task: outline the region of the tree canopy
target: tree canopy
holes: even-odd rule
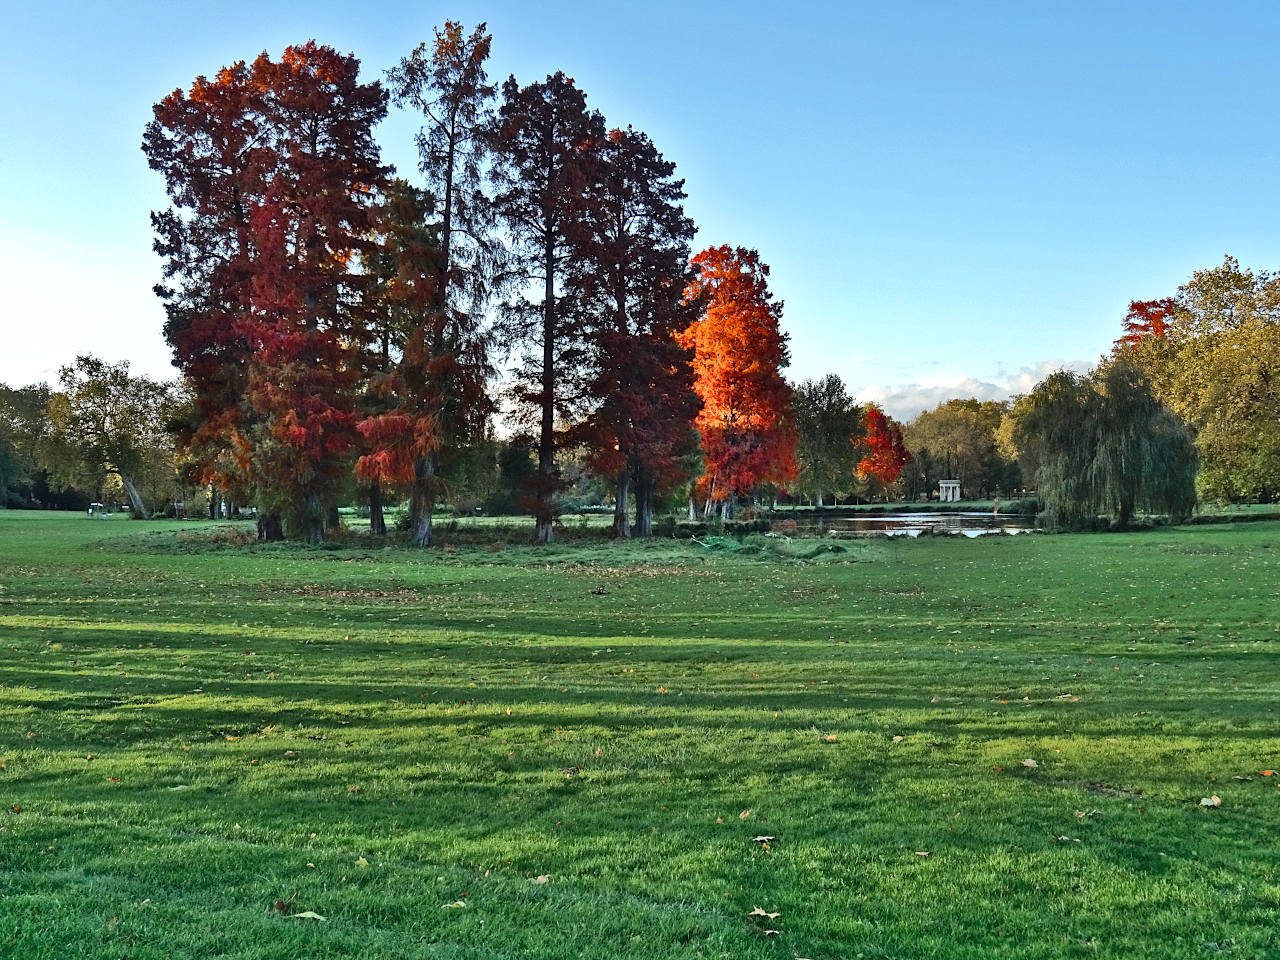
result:
[[[732,499],[751,492],[762,483],[784,484],[796,479],[796,438],[790,388],[781,373],[789,360],[786,334],[779,328],[783,304],[773,300],[767,281],[769,270],[756,251],[724,245],[703,250],[693,260],[697,273],[686,293],[686,299],[704,303],[704,314],[679,335],[680,344],[693,351],[694,386],[703,403],[696,421],[707,466],[705,481],[708,500],[732,504]]]
[[[857,447],[863,436],[863,411],[849,392],[843,380],[837,374],[829,374],[823,378],[806,380],[795,386],[792,398],[795,414],[797,441],[798,486],[811,496],[815,504],[823,506],[825,494],[844,495],[852,488],[858,461]]]
[[[1113,356],[1119,361],[1140,366],[1151,380],[1157,397],[1194,428],[1202,466],[1198,478],[1199,491],[1209,498],[1230,501],[1255,498],[1274,499],[1280,492],[1280,387],[1276,371],[1280,369],[1280,275],[1241,268],[1237,260],[1228,256],[1220,266],[1196,271],[1172,298],[1160,302],[1160,326],[1119,339]]]
[[[1101,518],[1124,528],[1141,512],[1185,518],[1197,503],[1194,482],[1197,459],[1190,433],[1174,413],[1158,402],[1144,373],[1131,364],[1115,363],[1102,368],[1091,378],[1063,371],[1053,374],[1037,386],[1020,408],[1013,433],[1019,447],[1033,449],[1038,466],[1034,481],[1051,523],[1058,527],[1088,527]]]

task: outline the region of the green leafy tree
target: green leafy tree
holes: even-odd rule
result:
[[[1228,256],[1220,266],[1196,271],[1170,301],[1173,305],[1160,333],[1125,337],[1118,341],[1111,360],[1140,366],[1150,379],[1157,397],[1194,428],[1201,462],[1198,485],[1202,494],[1215,500],[1275,499],[1280,488],[1280,274],[1241,268],[1237,260]]]
[[[863,412],[838,375],[829,374],[818,380],[805,380],[794,388],[792,400],[798,437],[796,458],[799,469],[798,487],[809,492],[817,506],[823,506],[825,494],[830,493],[837,497],[847,494],[852,488],[859,457],[855,444],[861,439]]]
[[[996,439],[997,431],[1009,408],[1009,403],[968,398],[949,400],[921,414],[905,428],[905,439],[916,464],[912,479],[922,477],[926,489],[935,489],[938,481],[944,479],[959,480],[968,494],[983,497],[1014,487],[1018,478],[1016,463],[1001,452]]]
[[[47,409],[50,431],[41,445],[41,455],[49,471],[66,482],[99,490],[107,478],[117,478],[128,497],[136,517],[149,518],[150,511],[138,487],[147,473],[168,458],[169,471],[173,474],[173,444],[164,427],[169,388],[163,383],[130,374],[128,361],[112,365],[92,356],[79,356],[73,364],[60,369],[59,390],[51,396]]]
[[[1014,439],[1019,449],[1033,450],[1038,464],[1036,484],[1051,525],[1063,528],[1088,527],[1102,516],[1123,529],[1140,513],[1165,514],[1178,518],[1188,516],[1195,505],[1196,454],[1191,435],[1179,418],[1156,399],[1144,372],[1130,364],[1116,363],[1103,367],[1091,379],[1065,371],[1051,375],[1031,392],[1014,428]]]
[[[994,435],[996,449],[1005,461],[1017,465],[1018,483],[1023,485],[1034,484],[1034,480],[1039,468],[1038,447],[1033,444],[1020,446],[1016,440],[1020,423],[1033,406],[1030,394],[1014,396],[1009,402]]]
[[[0,504],[11,506],[30,506],[35,500],[35,486],[45,475],[36,458],[38,447],[48,428],[45,412],[51,393],[47,385],[33,385],[21,388],[13,388],[0,384]]]

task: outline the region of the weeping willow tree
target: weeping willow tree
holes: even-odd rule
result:
[[[1168,515],[1176,519],[1185,518],[1195,506],[1196,453],[1191,435],[1178,417],[1156,400],[1143,373],[1131,365],[1116,362],[1087,377],[1064,371],[1051,375],[1028,396],[1013,432],[1018,449],[1030,452],[1039,463],[1035,480],[1050,525],[1061,528],[1092,526],[1099,517],[1126,528],[1139,513]]]

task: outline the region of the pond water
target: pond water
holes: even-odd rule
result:
[[[1040,529],[1033,517],[1000,515],[989,512],[965,511],[946,512],[931,511],[925,512],[869,513],[862,512],[841,514],[829,512],[821,516],[810,514],[800,517],[774,518],[773,532],[797,536],[859,537],[941,535],[954,535],[972,538],[995,534],[1017,534]]]

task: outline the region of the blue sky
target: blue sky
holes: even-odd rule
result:
[[[950,395],[1000,396],[1029,386],[1053,364],[1090,362],[1114,340],[1128,300],[1167,296],[1196,268],[1217,263],[1229,252],[1253,268],[1280,267],[1280,123],[1277,119],[1280,3],[1101,3],[541,3],[496,1],[488,3],[236,3],[6,4],[0,104],[0,380],[11,384],[49,378],[79,350],[170,376],[159,305],[150,292],[160,267],[150,248],[149,210],[164,205],[163,188],[137,146],[152,104],[170,90],[234,60],[312,38],[358,55],[374,78],[446,18],[488,22],[494,37],[491,76],[532,80],[560,68],[573,76],[611,123],[645,129],[688,180],[688,210],[700,227],[699,242],[755,246],[770,265],[792,341],[793,378],[840,373],[862,399],[878,399],[903,417]],[[379,131],[386,158],[405,172],[414,171],[413,118],[394,114]]]

